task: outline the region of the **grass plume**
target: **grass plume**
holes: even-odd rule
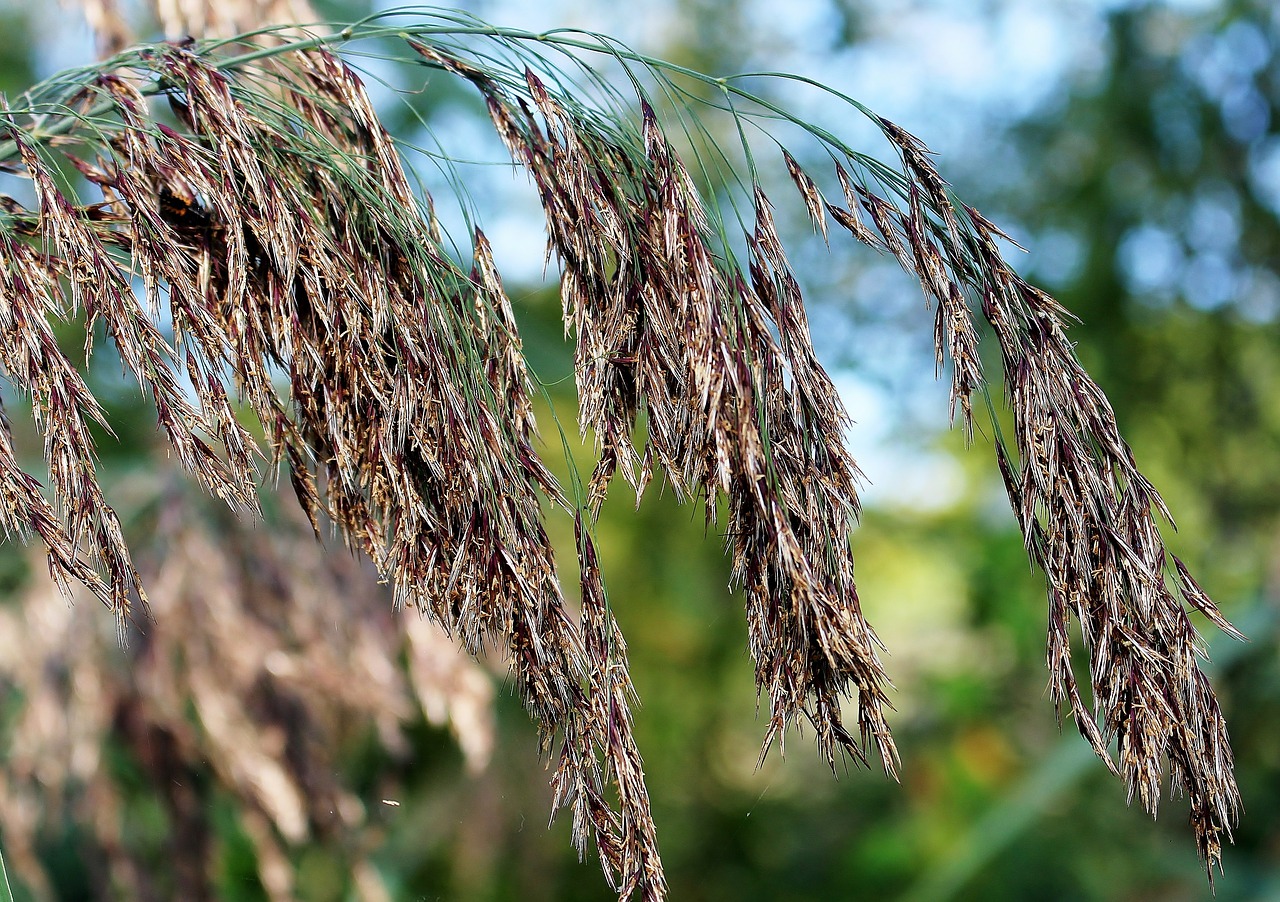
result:
[[[4,111],[0,163],[34,186],[32,210],[8,198],[0,215],[0,363],[13,386],[31,398],[50,476],[47,490],[20,469],[9,439],[0,440],[0,492],[6,529],[41,541],[59,583],[83,583],[127,625],[147,600],[117,517],[102,493],[89,424],[110,425],[49,325],[81,314],[102,328],[153,405],[176,461],[208,491],[245,513],[256,509],[262,467],[286,474],[315,531],[329,523],[394,586],[396,604],[423,612],[472,652],[501,647],[550,760],[556,809],[569,809],[579,850],[593,844],[619,897],[661,898],[667,893],[631,713],[624,640],[610,612],[592,536],[593,521],[617,474],[641,493],[656,478],[719,517],[743,594],[758,692],[769,704],[762,754],[807,723],[832,769],[844,757],[897,770],[880,642],[859,607],[849,535],[858,513],[858,467],[842,441],[848,417],[813,349],[803,298],[756,167],[773,164],[788,175],[813,225],[830,240],[839,225],[856,241],[896,256],[932,301],[938,365],[950,365],[952,411],[970,430],[974,397],[986,391],[976,314],[986,319],[999,351],[1015,435],[997,445],[998,461],[1031,558],[1048,577],[1051,691],[1098,753],[1154,814],[1165,760],[1173,786],[1188,794],[1201,855],[1212,870],[1239,807],[1224,722],[1197,660],[1200,648],[1188,607],[1233,630],[1162,542],[1154,518],[1168,511],[1134,464],[1103,393],[1081,368],[1064,333],[1067,314],[1003,262],[994,225],[955,198],[917,138],[842,96],[850,114],[869,117],[899,157],[892,166],[863,154],[731,79],[712,79],[584,33],[503,30],[452,12],[423,10],[305,38],[281,30],[273,42],[174,43],[139,48],[37,86]],[[365,41],[379,54],[467,83],[481,96],[498,136],[537,189],[561,283],[566,329],[574,340],[580,426],[596,440],[598,464],[579,492],[565,493],[542,461],[517,325],[484,231],[473,229],[470,261],[454,258],[346,54]],[[671,133],[670,107],[689,119],[729,117],[749,170],[733,216],[719,207]],[[567,605],[544,525],[544,500],[576,519],[583,604],[579,617]],[[807,172],[791,149],[759,146],[783,125],[831,160],[828,173]],[[1093,691],[1088,702],[1071,673],[1070,621],[1082,626]],[[619,66],[635,91],[626,97],[579,63],[590,55]]]

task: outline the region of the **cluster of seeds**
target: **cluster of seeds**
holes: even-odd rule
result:
[[[396,603],[425,613],[475,654],[490,643],[507,652],[516,684],[554,761],[555,807],[570,809],[580,850],[592,841],[619,896],[663,897],[666,889],[629,708],[633,698],[621,635],[608,607],[591,529],[616,474],[641,494],[655,478],[720,518],[744,598],[758,690],[769,702],[763,755],[793,726],[809,725],[831,767],[843,756],[897,770],[879,642],[859,607],[849,535],[858,514],[858,469],[843,441],[849,419],[814,352],[800,287],[774,221],[773,204],[754,176],[746,193],[745,256],[732,252],[719,211],[683,162],[641,80],[670,84],[676,69],[603,42],[484,28],[440,16],[454,25],[359,31],[262,47],[245,54],[173,44],[139,50],[32,90],[6,118],[0,161],[34,185],[35,208],[7,199],[0,215],[0,364],[11,384],[31,398],[50,476],[48,493],[19,467],[11,440],[0,440],[0,496],[5,527],[43,541],[56,579],[82,582],[126,622],[146,600],[122,530],[98,483],[90,424],[109,425],[50,323],[81,316],[106,335],[155,407],[157,421],[178,462],[210,492],[245,512],[255,510],[261,461],[287,475],[316,532],[328,523],[394,585]],[[1075,359],[1058,305],[1015,275],[999,254],[996,227],[954,198],[919,141],[891,122],[872,117],[901,159],[895,170],[849,149],[828,131],[791,119],[832,159],[831,194],[785,149],[780,158],[817,230],[837,223],[861,243],[895,255],[933,302],[938,366],[951,365],[953,410],[970,429],[974,394],[986,391],[975,315],[980,309],[996,337],[1015,434],[996,454],[1031,558],[1049,578],[1051,690],[1101,756],[1154,813],[1164,765],[1189,798],[1201,853],[1212,868],[1239,805],[1224,722],[1197,659],[1200,649],[1187,606],[1234,632],[1159,538],[1154,515],[1168,512],[1135,465],[1104,395]],[[426,196],[416,194],[359,78],[333,49],[360,36],[404,41],[418,63],[466,80],[480,93],[500,140],[536,186],[561,280],[566,329],[573,338],[581,429],[595,438],[598,461],[581,500],[567,497],[541,459],[519,329],[484,232],[474,229],[469,267],[448,253]],[[640,115],[589,105],[532,45],[607,53],[633,76]],[[576,518],[582,615],[567,606],[543,521],[545,500]],[[781,115],[780,109],[724,80],[704,79],[735,102],[722,106],[739,125]],[[1090,663],[1092,705],[1071,673],[1070,619],[1080,622]],[[448,29],[500,42],[502,53],[473,52]],[[85,203],[68,181],[74,171],[101,196]]]

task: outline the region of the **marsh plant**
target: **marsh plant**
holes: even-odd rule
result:
[[[24,471],[8,431],[0,435],[0,513],[7,531],[47,550],[48,570],[64,591],[81,584],[115,616],[122,637],[153,617],[163,637],[184,589],[176,576],[146,585],[98,473],[93,434],[112,426],[56,328],[72,320],[109,345],[150,401],[173,458],[205,491],[248,519],[259,513],[263,481],[286,478],[317,537],[333,532],[393,586],[393,604],[433,622],[471,654],[497,648],[541,736],[557,810],[567,810],[579,850],[593,848],[619,897],[663,898],[666,886],[633,720],[625,641],[610,610],[596,546],[594,520],[619,477],[640,497],[654,482],[698,506],[725,540],[742,597],[764,718],[762,758],[794,728],[810,730],[831,768],[850,758],[898,775],[881,644],[859,605],[850,535],[859,511],[859,470],[843,440],[850,418],[814,351],[800,285],[775,221],[775,207],[793,205],[828,242],[851,241],[893,256],[918,280],[931,306],[939,372],[949,372],[952,416],[967,430],[986,412],[1012,509],[1048,586],[1048,662],[1053,702],[1152,814],[1165,782],[1188,797],[1198,850],[1212,874],[1240,805],[1225,724],[1205,673],[1191,610],[1236,634],[1159,534],[1170,513],[1136,466],[1105,395],[1079,364],[1066,331],[1071,315],[1004,262],[1000,229],[955,196],[918,138],[827,87],[784,75],[716,79],[643,55],[598,34],[501,29],[452,11],[425,9],[331,29],[268,29],[244,38],[125,47],[124,31],[103,28],[105,61],[38,84],[4,108],[0,166],[30,184],[0,211],[0,363],[14,394],[27,398],[43,441],[47,480]],[[516,318],[483,225],[448,236],[377,114],[355,65],[370,55],[412,69],[427,92],[450,80],[478,96],[506,151],[537,191],[574,357],[580,428],[595,444],[595,470],[562,484],[548,468],[534,411],[541,387],[527,366]],[[580,610],[567,601],[544,518],[568,516],[575,527]],[[771,98],[779,84],[833,96],[845,120],[811,124]],[[842,139],[854,118],[870,123],[892,151],[877,160]],[[197,532],[173,534],[174,555],[212,541]],[[310,630],[304,646],[323,656],[323,631]],[[111,23],[111,4],[94,3],[99,22]]]

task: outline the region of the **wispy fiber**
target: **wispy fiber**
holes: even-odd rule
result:
[[[86,583],[126,624],[144,597],[120,527],[99,486],[89,425],[104,417],[49,325],[81,314],[101,327],[150,399],[176,460],[211,493],[252,512],[261,459],[287,475],[314,529],[330,524],[393,584],[397,603],[423,612],[471,650],[500,646],[553,764],[555,807],[569,809],[579,850],[593,844],[619,897],[662,898],[666,890],[632,717],[624,640],[608,606],[591,528],[616,474],[641,494],[656,477],[722,525],[743,593],[758,690],[769,706],[762,754],[807,723],[826,762],[875,760],[897,773],[880,643],[859,608],[850,543],[860,474],[842,439],[849,420],[813,349],[803,298],[757,167],[785,170],[814,226],[830,239],[828,216],[860,242],[895,255],[932,300],[939,367],[950,364],[952,409],[969,429],[974,395],[986,391],[974,314],[981,309],[1000,347],[1015,436],[997,454],[1031,557],[1049,577],[1051,687],[1091,744],[1153,812],[1166,759],[1173,787],[1187,792],[1202,856],[1212,868],[1238,808],[1224,723],[1202,671],[1187,605],[1231,629],[1162,542],[1152,516],[1165,508],[1133,464],[1105,398],[1076,362],[1055,302],[1019,279],[999,256],[994,226],[954,198],[917,139],[844,97],[850,112],[871,117],[901,159],[891,168],[728,79],[712,79],[581,33],[526,34],[439,10],[283,44],[165,45],[140,49],[34,88],[8,113],[0,160],[35,185],[36,210],[6,200],[0,219],[0,363],[14,386],[31,397],[45,445],[50,500],[0,441],[0,485],[7,528],[44,541],[55,578]],[[595,438],[599,459],[587,483],[564,493],[541,459],[520,335],[485,233],[474,228],[466,264],[447,251],[427,197],[417,194],[358,77],[337,52],[357,39],[436,76],[464,78],[481,96],[499,137],[540,195],[574,351],[580,427]],[[722,115],[733,125],[750,178],[724,188],[725,210],[715,202],[717,164],[698,154],[700,123]],[[567,606],[543,522],[546,502],[576,519],[582,615]],[[832,161],[829,175],[805,169],[794,152],[761,147],[785,126]],[[1091,704],[1072,678],[1069,619],[1081,623],[1092,676]],[[628,99],[578,62],[588,53],[620,67],[635,93]],[[713,95],[692,106],[689,83]],[[94,188],[73,191],[73,172]]]
[[[898,146],[911,183],[908,208],[877,219],[881,231],[900,230],[910,250],[893,247],[905,267],[915,272],[937,304],[938,360],[947,350],[953,362],[953,408],[958,399],[968,422],[972,392],[983,384],[971,308],[979,306],[1000,347],[1006,395],[1013,415],[1014,441],[996,440],[997,460],[1031,559],[1047,576],[1049,595],[1048,661],[1051,693],[1060,711],[1065,703],[1083,736],[1150,814],[1156,813],[1166,761],[1171,791],[1189,797],[1191,823],[1210,878],[1238,816],[1240,802],[1225,722],[1213,691],[1198,662],[1204,657],[1204,646],[1188,614],[1192,608],[1231,636],[1242,638],[1162,541],[1155,517],[1173,523],[1164,502],[1138,469],[1104,393],[1082,368],[1064,331],[1070,315],[1050,296],[1019,278],[1001,257],[995,240],[1004,235],[971,207],[957,208],[919,141],[886,121],[885,132]],[[1079,625],[1089,660],[1091,704],[1082,693],[1072,670],[1071,618]]]
[[[718,497],[726,499],[735,580],[746,590],[751,643],[759,686],[771,703],[766,749],[801,717],[814,726],[823,754],[834,768],[837,748],[863,759],[863,744],[873,741],[885,768],[893,773],[897,757],[884,716],[883,671],[877,656],[878,642],[857,605],[848,535],[857,511],[857,468],[842,441],[847,420],[830,381],[814,357],[800,294],[773,225],[769,201],[757,188],[749,272],[733,271],[712,249],[706,212],[691,179],[658,126],[652,107],[645,105],[642,145],[627,147],[553,96],[531,70],[525,76],[533,107],[521,106],[483,75],[424,47],[427,56],[473,79],[484,94],[495,124],[515,159],[529,169],[541,196],[554,250],[561,260],[566,323],[577,336],[576,370],[582,425],[597,436],[601,458],[591,482],[591,501],[597,508],[617,468],[640,494],[658,466],[680,497],[703,496],[711,520]],[[856,688],[861,745],[843,726],[840,699]],[[632,430],[643,413],[648,440],[641,453]]]
[[[210,899],[219,864],[211,813],[221,792],[234,797],[268,897],[283,902],[299,895],[289,857],[309,842],[328,841],[341,848],[359,886],[381,886],[367,834],[378,819],[376,804],[342,766],[342,750],[365,731],[375,735],[393,763],[410,751],[409,732],[422,717],[451,728],[473,773],[486,767],[494,739],[492,679],[437,628],[414,614],[396,615],[370,567],[317,541],[296,508],[276,517],[269,531],[210,508],[166,468],[160,477],[131,487],[128,517],[146,524],[136,545],[140,571],[154,588],[154,619],[122,649],[100,619],[81,616],[47,578],[35,577],[17,605],[0,610],[0,679],[24,696],[0,776],[0,819],[8,862],[41,900],[54,897],[36,849],[68,812],[92,829],[114,891],[128,898]],[[129,752],[171,829],[162,849],[168,866],[161,870],[127,831],[139,788],[135,778],[122,779],[110,748]],[[361,898],[391,898],[386,888]]]
[[[308,0],[150,0],[146,5],[164,37],[175,41],[189,37],[210,38],[227,38],[276,26],[306,25],[317,22],[317,18]],[[79,6],[96,38],[99,55],[104,58],[116,55],[138,39],[118,0],[59,0],[65,5]],[[269,35],[272,42],[282,42],[294,29],[284,29]]]

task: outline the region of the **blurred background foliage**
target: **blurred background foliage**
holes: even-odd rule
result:
[[[761,68],[803,71],[850,93],[930,143],[959,193],[1029,249],[1021,268],[1082,318],[1073,334],[1084,362],[1110,396],[1137,457],[1180,521],[1171,544],[1252,641],[1241,645],[1210,636],[1214,673],[1232,733],[1245,812],[1216,889],[1218,900],[1280,899],[1280,667],[1277,655],[1280,499],[1280,11],[1268,0],[1168,3],[998,0],[982,3],[813,1],[781,5],[745,0],[646,0],[621,10],[583,3],[473,3],[467,8],[501,25],[580,25],[616,34],[650,53],[715,73]],[[285,503],[261,525],[236,524],[192,495],[155,456],[150,411],[112,372],[94,373],[120,437],[100,446],[117,502],[160,575],[172,569],[173,619],[117,650],[108,614],[82,601],[68,617],[22,549],[6,545],[0,563],[6,638],[0,645],[0,733],[8,764],[0,810],[17,898],[608,899],[597,868],[576,862],[566,822],[545,827],[550,796],[531,725],[503,681],[502,661],[482,662],[493,691],[421,672],[424,653],[369,574],[337,548],[307,558]],[[673,898],[685,900],[952,899],[1176,900],[1209,896],[1178,799],[1153,824],[1135,809],[1069,726],[1060,732],[1045,694],[1043,584],[1029,569],[983,434],[971,449],[945,425],[945,390],[934,387],[928,314],[896,264],[867,255],[832,255],[805,231],[798,203],[791,227],[825,354],[858,424],[849,437],[872,483],[856,544],[863,606],[889,649],[903,785],[858,769],[830,777],[801,735],[757,770],[760,736],[740,603],[727,591],[728,565],[694,511],[651,493],[639,511],[617,490],[598,529],[604,568],[642,702],[636,722]],[[523,323],[530,356],[566,425],[575,407],[555,290],[538,277],[542,242],[527,185],[482,169],[468,188],[498,223],[490,231]],[[72,27],[28,4],[1,7],[0,89],[12,93],[54,69],[90,58],[64,41]],[[385,97],[388,125],[409,136],[420,113],[448,146],[466,148],[483,126],[459,92]],[[212,668],[226,699],[243,702],[242,743],[220,748],[199,668]],[[258,748],[292,779],[301,820],[291,834],[246,749]],[[245,661],[192,634],[205,630],[263,654]],[[368,13],[370,3],[316,3],[336,21]],[[394,666],[391,674],[351,663],[371,648]],[[44,734],[30,719],[42,686],[63,687],[46,698]],[[324,676],[385,682],[364,695]],[[235,598],[221,615],[208,601],[210,584]],[[412,88],[413,73],[375,71],[394,87]],[[553,458],[559,442],[548,410],[541,411]],[[503,261],[504,235],[527,250]],[[214,881],[180,871],[203,860]]]

